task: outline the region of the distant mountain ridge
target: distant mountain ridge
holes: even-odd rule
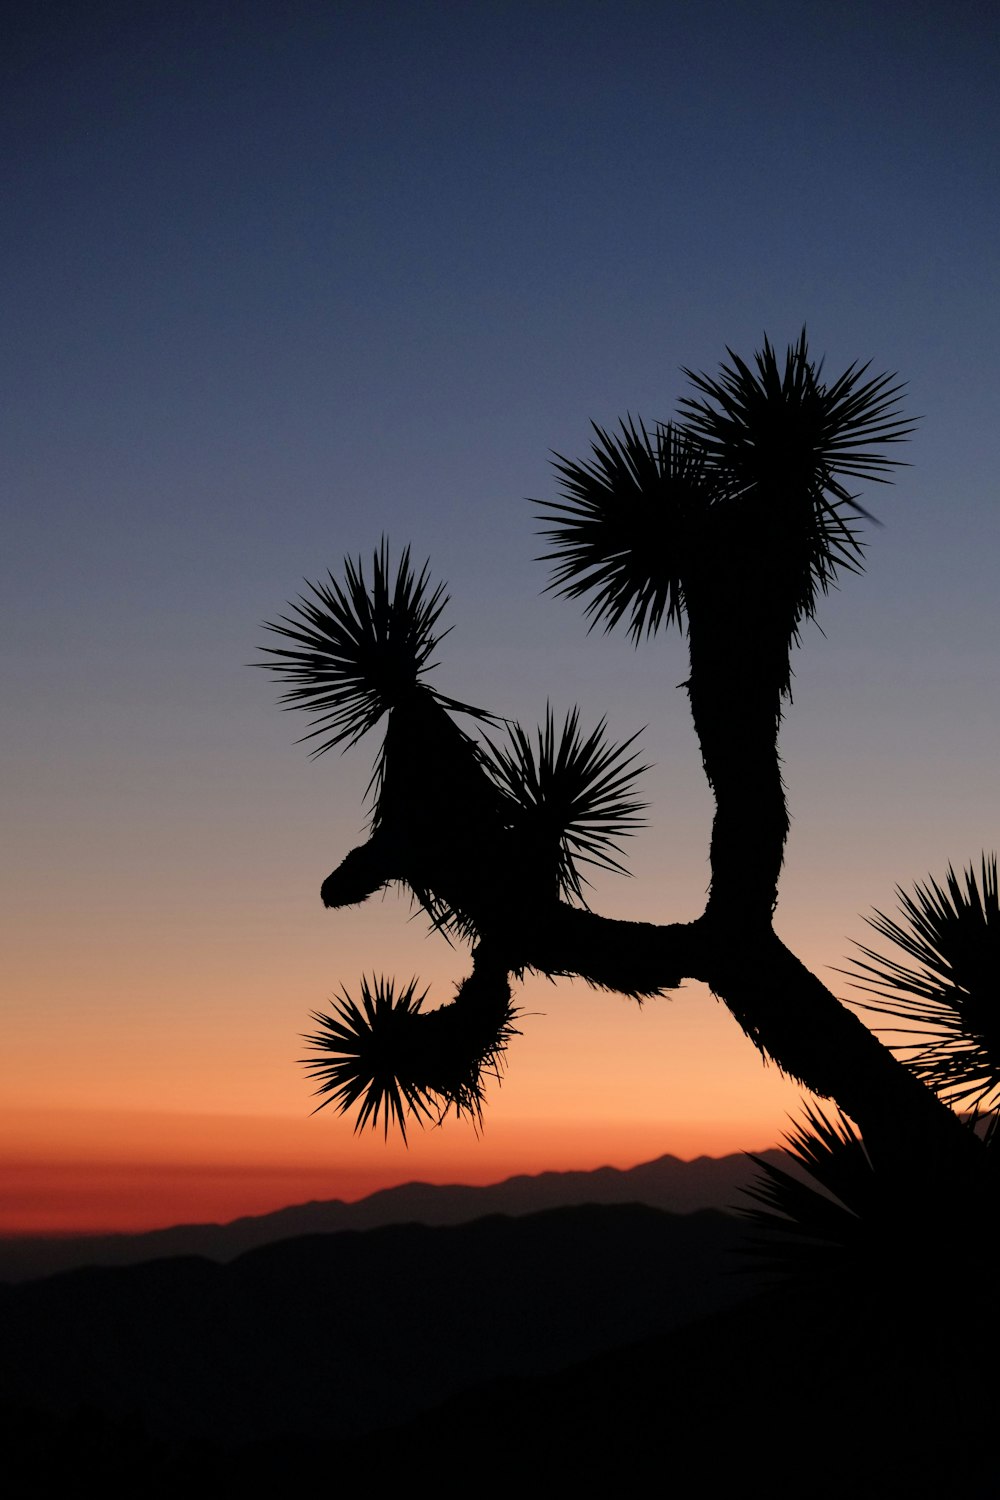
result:
[[[195,1255],[226,1263],[252,1249],[289,1238],[412,1223],[430,1226],[460,1225],[495,1213],[517,1217],[556,1207],[637,1203],[679,1215],[711,1209],[733,1212],[739,1204],[740,1192],[758,1172],[748,1155],[740,1153],[717,1158],[703,1156],[687,1162],[670,1155],[624,1170],[606,1166],[591,1171],[547,1172],[534,1176],[518,1175],[489,1186],[437,1185],[415,1182],[380,1190],[356,1202],[312,1201],[259,1216],[241,1218],[226,1224],[186,1224],[137,1234],[56,1238],[29,1237],[0,1240],[0,1281],[19,1281],[84,1266],[123,1266],[166,1257]],[[763,1159],[789,1163],[784,1152],[774,1150],[761,1153]]]

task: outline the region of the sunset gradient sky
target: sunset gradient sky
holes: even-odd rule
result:
[[[866,578],[847,578],[803,640],[782,744],[793,823],[776,927],[825,979],[865,934],[863,913],[892,905],[894,888],[996,848],[1000,794],[998,435],[998,12],[972,0],[439,2],[38,0],[23,5],[2,65],[5,327],[3,629],[4,848],[0,1232],[129,1228],[257,1213],[309,1198],[350,1197],[408,1178],[486,1182],[513,1173],[773,1145],[800,1094],[763,1063],[723,1008],[698,984],[642,1008],[580,984],[530,979],[504,1085],[493,1090],[482,1136],[454,1120],[413,1135],[408,1151],[313,1106],[299,1058],[310,1011],[367,972],[419,977],[444,1001],[469,966],[394,895],[345,914],[321,909],[319,882],[361,835],[373,748],[310,761],[265,674],[247,670],[283,602],[346,555],[408,542],[452,593],[435,681],[446,692],[533,725],[551,702],[626,736],[641,728],[649,822],[627,849],[635,879],[600,878],[592,904],[608,914],[656,921],[694,918],[704,902],[711,807],[687,713],[683,642],[588,636],[581,608],[547,596],[529,497],[554,497],[550,452],[586,456],[590,421],[669,418],[686,386],[679,367],[715,370],[728,346],[749,357],[766,331],[782,348],[803,326],[831,376],[857,358],[900,373],[919,427],[895,486],[865,492],[877,516]]]

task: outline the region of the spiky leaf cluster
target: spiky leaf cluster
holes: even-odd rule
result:
[[[642,422],[622,420],[619,433],[611,433],[595,424],[592,462],[575,462],[556,454],[554,466],[561,479],[563,501],[541,502],[540,520],[550,523],[542,533],[554,546],[539,559],[555,563],[550,589],[567,598],[591,596],[585,608],[593,626],[599,623],[609,630],[625,618],[634,641],[656,632],[662,624],[682,624],[685,604],[684,585],[685,564],[697,544],[698,529],[711,498],[702,449],[673,424],[662,425],[650,434]]]
[[[899,461],[876,451],[879,447],[904,440],[914,428],[897,414],[903,388],[891,373],[864,379],[871,364],[853,364],[828,386],[822,380],[822,364],[810,361],[805,328],[796,344],[787,347],[783,367],[768,339],[754,357],[755,370],[727,347],[731,366],[722,365],[718,379],[684,369],[701,396],[680,399],[686,431],[700,441],[713,467],[729,475],[739,493],[804,489],[817,497],[827,493],[835,502],[856,508],[855,499],[840,482],[841,477],[883,482]]]
[[[761,1206],[742,1210],[746,1218],[791,1235],[824,1244],[846,1246],[855,1240],[860,1223],[879,1211],[880,1194],[871,1161],[860,1137],[840,1112],[829,1119],[820,1107],[808,1105],[804,1108],[805,1122],[796,1123],[784,1137],[790,1155],[806,1175],[807,1181],[760,1157],[750,1155],[763,1174],[742,1192]]]
[[[951,1161],[946,1173],[938,1163],[898,1158],[877,1164],[850,1121],[838,1110],[831,1119],[818,1106],[806,1106],[803,1120],[784,1136],[792,1171],[753,1155],[761,1175],[742,1193],[756,1205],[739,1209],[761,1232],[748,1246],[758,1264],[792,1281],[844,1288],[879,1307],[885,1292],[877,1270],[891,1267],[894,1288],[905,1302],[904,1286],[925,1294],[929,1277],[945,1285],[958,1274],[973,1306],[978,1295],[996,1298],[992,1230],[996,1215],[997,1132],[987,1131],[983,1149]]]
[[[688,432],[702,445],[709,467],[724,482],[726,508],[751,516],[756,540],[775,571],[786,580],[793,630],[815,614],[819,594],[829,591],[839,570],[860,571],[864,555],[852,517],[869,515],[840,481],[850,477],[881,483],[899,462],[876,449],[906,439],[913,427],[897,415],[902,388],[890,373],[864,380],[869,366],[853,364],[829,386],[822,381],[821,368],[809,360],[805,329],[797,344],[787,349],[783,367],[768,340],[754,358],[755,370],[729,349],[730,366],[723,365],[718,379],[684,370],[702,396],[679,401]]]
[[[343,1114],[358,1106],[355,1131],[382,1123],[385,1136],[394,1125],[405,1139],[407,1118],[440,1120],[449,1109],[481,1120],[485,1073],[500,1074],[506,1045],[515,1032],[507,976],[493,975],[486,984],[475,974],[462,988],[454,1003],[426,1013],[422,1008],[428,992],[418,993],[415,979],[397,991],[392,979],[361,980],[360,1004],[343,989],[330,1014],[312,1013],[320,1030],[304,1038],[319,1056],[303,1059],[309,1077],[318,1082],[317,1093],[326,1096],[317,1109],[332,1103]],[[471,993],[472,1003],[463,1003],[463,991]]]
[[[567,714],[559,730],[550,706],[534,740],[519,724],[510,725],[507,746],[489,745],[489,770],[512,807],[513,830],[524,849],[523,859],[551,864],[560,897],[584,903],[583,884],[590,884],[577,866],[583,864],[627,874],[614,855],[621,852],[620,841],[641,825],[640,814],[646,805],[633,794],[636,780],[649,767],[638,763],[637,752],[630,752],[638,734],[619,744],[607,742],[603,718],[589,736],[581,732],[577,708]]]
[[[321,739],[312,753],[318,756],[341,744],[352,745],[377,724],[382,715],[411,696],[418,683],[444,706],[488,719],[482,711],[450,700],[421,683],[422,675],[433,668],[430,658],[443,633],[434,632],[448,599],[442,584],[431,588],[426,563],[418,575],[411,566],[409,548],[404,549],[393,581],[386,539],[373,555],[371,587],[366,580],[362,560],[345,559],[345,582],[343,586],[329,573],[327,582],[306,585],[311,591],[289,607],[294,612],[265,627],[295,645],[264,648],[277,679],[288,686],[280,701],[287,708],[303,709],[316,724],[305,740]]]
[[[682,424],[660,426],[651,437],[644,425],[629,418],[615,435],[598,428],[589,463],[555,459],[564,499],[542,504],[543,533],[554,545],[541,559],[555,563],[551,588],[565,597],[589,597],[586,613],[609,629],[624,619],[635,642],[664,624],[689,622],[694,590],[717,610],[739,590],[741,616],[752,612],[756,598],[763,618],[774,621],[790,647],[803,619],[814,615],[818,596],[834,583],[839,569],[859,570],[863,552],[851,518],[867,515],[841,481],[849,477],[882,482],[898,461],[876,450],[904,439],[913,428],[896,414],[902,387],[888,374],[866,379],[867,366],[852,365],[829,386],[809,358],[805,330],[781,364],[767,339],[752,368],[733,353],[717,379],[686,371],[700,395],[681,400]],[[717,589],[704,588],[715,573]]]
[[[898,921],[877,911],[868,924],[904,954],[900,960],[859,944],[863,959],[854,961],[851,971],[856,988],[878,998],[861,1002],[866,1010],[905,1022],[889,1032],[904,1039],[895,1044],[913,1071],[946,1099],[970,1107],[1000,1108],[1000,905],[996,856],[983,855],[979,875],[971,865],[961,878],[950,865],[943,884],[931,879],[916,885],[912,895],[897,887],[901,916]]]

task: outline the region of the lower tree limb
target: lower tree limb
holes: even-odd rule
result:
[[[690,924],[659,925],[614,920],[561,904],[521,929],[517,967],[533,968],[550,975],[578,975],[597,985],[640,997],[677,987],[683,978],[702,980],[724,1003],[756,1046],[787,1074],[821,1097],[831,1098],[857,1123],[875,1164],[932,1175],[935,1166],[969,1161],[978,1154],[978,1142],[957,1116],[905,1068],[892,1052],[785,946],[769,926],[738,930],[705,916]]]

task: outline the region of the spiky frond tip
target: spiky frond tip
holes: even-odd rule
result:
[[[730,365],[722,365],[718,379],[688,370],[683,371],[702,396],[681,398],[680,404],[686,431],[701,442],[712,464],[733,476],[740,486],[805,486],[808,490],[822,489],[836,501],[864,513],[841,483],[841,478],[857,478],[870,482],[886,482],[889,471],[902,462],[877,450],[907,439],[916,424],[899,416],[899,403],[905,388],[891,372],[865,379],[871,363],[852,364],[832,384],[822,381],[822,362],[811,361],[804,327],[796,344],[788,346],[783,366],[768,339],[754,357],[755,370],[729,348]]]
[[[392,979],[362,979],[360,1004],[343,990],[330,1014],[312,1013],[320,1029],[304,1038],[319,1056],[301,1059],[323,1098],[317,1110],[333,1103],[341,1114],[358,1105],[355,1131],[382,1123],[385,1137],[393,1125],[406,1140],[407,1121],[442,1120],[450,1108],[481,1121],[484,1092],[483,1074],[501,1074],[505,1048],[515,1029],[506,975],[494,978],[486,1015],[480,1005],[461,1004],[462,992],[483,991],[484,981],[475,975],[465,982],[456,1001],[432,1011],[422,1011],[427,992],[417,993],[417,980],[412,980],[397,993]]]
[[[591,462],[575,462],[556,454],[553,461],[563,494],[562,500],[541,502],[542,534],[553,546],[538,559],[555,564],[549,589],[566,598],[590,597],[585,609],[593,627],[599,623],[608,631],[625,619],[635,644],[665,624],[682,624],[685,608],[683,574],[693,531],[707,503],[702,449],[671,423],[656,428],[652,436],[641,421],[623,420],[618,433],[610,433],[595,424]]]
[[[264,663],[287,688],[280,699],[284,707],[304,710],[316,724],[305,740],[320,739],[312,753],[317,756],[338,745],[355,743],[378,722],[382,715],[412,692],[422,675],[432,667],[431,656],[441,636],[434,631],[448,598],[442,585],[430,586],[427,563],[417,575],[411,566],[409,547],[404,550],[392,580],[388,544],[384,538],[373,557],[371,587],[366,580],[362,560],[345,559],[345,581],[342,586],[329,573],[328,581],[306,585],[310,591],[290,606],[292,613],[265,627],[294,645],[262,648],[271,660]]]
[[[729,493],[735,519],[752,520],[756,551],[797,586],[794,621],[814,616],[818,595],[833,586],[839,570],[861,572],[864,552],[854,518],[874,519],[842,481],[851,478],[883,483],[900,460],[881,451],[908,438],[915,425],[898,414],[903,387],[891,373],[865,379],[869,365],[852,364],[830,385],[821,379],[822,363],[810,360],[805,328],[796,344],[788,347],[783,366],[767,338],[752,367],[731,351],[717,378],[684,370],[700,395],[679,401],[687,432],[702,445],[708,463]]]
[[[905,1023],[885,1029],[900,1039],[895,1045],[913,1071],[947,1100],[965,1107],[995,1109],[1000,1108],[1000,906],[996,855],[982,855],[979,872],[970,864],[961,878],[950,865],[943,883],[931,879],[915,886],[912,895],[897,887],[901,917],[895,919],[876,911],[867,924],[902,952],[900,960],[858,943],[863,959],[855,959],[848,971],[856,989],[876,998],[855,1002],[867,1010]]]
[[[532,861],[552,862],[560,897],[584,904],[583,885],[590,884],[577,866],[581,864],[625,874],[629,873],[614,855],[621,852],[621,840],[641,826],[645,804],[634,795],[635,782],[647,769],[632,749],[638,734],[619,744],[607,742],[605,719],[588,735],[581,733],[577,708],[568,713],[559,731],[550,706],[543,727],[539,727],[535,742],[517,723],[510,726],[507,746],[489,745],[489,771],[514,807],[515,828],[527,843]]]

